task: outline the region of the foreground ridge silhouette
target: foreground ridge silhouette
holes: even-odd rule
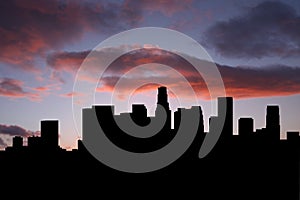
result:
[[[166,87],[158,87],[156,117],[148,117],[146,106],[139,104],[132,105],[132,113],[124,113],[114,116],[114,105],[94,105],[90,108],[83,109],[83,141],[87,133],[85,127],[89,125],[88,117],[91,112],[96,112],[99,123],[110,141],[121,148],[129,151],[142,153],[154,151],[161,148],[167,144],[174,138],[179,127],[182,113],[197,110],[199,114],[199,125],[197,135],[189,149],[176,161],[167,167],[150,173],[138,174],[123,173],[110,168],[97,161],[86,149],[82,141],[78,139],[78,149],[67,151],[59,146],[59,120],[41,120],[41,137],[33,136],[27,138],[27,146],[23,145],[23,138],[18,136],[13,138],[13,145],[0,152],[0,169],[9,173],[14,181],[19,177],[18,171],[35,171],[30,173],[23,173],[22,179],[32,179],[40,182],[52,180],[57,181],[57,179],[63,177],[68,180],[69,184],[84,184],[96,182],[101,185],[103,193],[106,189],[125,190],[137,189],[143,192],[150,187],[167,192],[175,193],[176,189],[186,191],[199,197],[220,198],[233,198],[242,199],[246,198],[265,199],[275,198],[280,199],[299,199],[299,132],[287,132],[287,140],[280,140],[280,118],[279,105],[268,105],[266,111],[266,128],[253,130],[254,118],[239,118],[238,123],[238,135],[233,135],[233,97],[218,97],[218,116],[211,116],[209,120],[209,132],[205,134],[202,110],[200,106],[194,106],[189,109],[179,107],[174,114],[174,129],[171,129],[171,111],[169,107],[167,89]],[[130,116],[135,123],[140,126],[146,126],[163,112],[166,112],[166,122],[161,130],[154,136],[147,138],[139,138],[128,135],[117,125],[114,118],[121,118]],[[207,134],[214,134],[217,125],[221,117],[225,117],[223,131],[214,149],[203,159],[198,158],[199,150],[204,139]]]

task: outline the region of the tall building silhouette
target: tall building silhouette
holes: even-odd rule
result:
[[[43,144],[44,148],[49,149],[55,149],[59,147],[58,143],[59,141],[59,121],[57,120],[45,120],[41,121],[41,137]]]
[[[269,129],[279,128],[280,124],[279,107],[278,105],[268,105],[267,107],[266,124],[266,128]]]
[[[238,134],[241,135],[246,135],[251,136],[249,135],[253,134],[254,123],[253,122],[253,118],[240,118],[238,121]]]
[[[197,109],[199,112],[199,122],[198,131],[200,134],[204,133],[204,125],[203,112],[201,106],[192,106],[191,109]]]
[[[266,129],[268,136],[278,140],[280,137],[280,121],[279,106],[277,105],[269,105],[267,106],[266,121]]]
[[[225,120],[224,125],[222,133],[223,136],[231,136],[233,133],[233,98],[231,97],[219,97],[218,100],[218,117],[220,121],[218,122],[221,122],[223,118]]]
[[[177,108],[177,109],[174,113],[174,129],[176,132],[179,128],[181,119],[181,114],[185,108]]]
[[[158,88],[157,103],[158,104],[162,105],[166,110],[167,110],[171,109],[169,107],[168,96],[167,92],[167,88],[163,86],[162,86]]]
[[[163,109],[166,113],[166,121],[165,125],[163,129],[164,132],[171,130],[171,111],[169,105],[168,99],[167,88],[163,86],[162,86],[158,88],[157,101],[157,107],[155,113],[156,116],[158,116],[164,111],[160,109]]]
[[[214,133],[216,128],[218,127],[217,124],[219,123],[219,119],[218,116],[211,116],[209,119],[209,133]]]

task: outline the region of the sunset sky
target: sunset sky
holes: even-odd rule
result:
[[[8,1],[0,1],[0,103],[1,107],[0,122],[0,150],[11,143],[11,138],[15,135],[28,136],[39,133],[41,119],[60,119],[60,145],[66,149],[76,148],[76,140],[81,137],[74,127],[72,108],[72,95],[81,95],[73,92],[74,79],[81,64],[91,50],[104,40],[117,33],[134,28],[145,27],[162,27],[182,32],[195,40],[204,47],[218,67],[223,78],[227,94],[234,97],[234,115],[235,123],[239,117],[250,116],[255,119],[255,128],[262,128],[265,124],[265,112],[267,104],[280,104],[282,133],[291,130],[300,130],[300,0],[273,1],[255,0],[158,0],[154,1],[142,0],[107,1],[89,0],[12,0]],[[138,53],[121,57],[111,68],[110,74],[97,89],[97,98],[104,99],[112,90],[116,80],[128,67],[156,61],[163,62],[171,58],[176,59],[163,51],[159,52],[160,57],[153,57],[151,51],[142,50]],[[174,68],[189,77],[202,103],[207,131],[208,117],[214,113],[210,113],[210,101],[201,81],[193,79],[193,71],[189,71],[184,64],[176,64]],[[153,105],[156,100],[156,85],[140,89],[133,102],[140,103],[145,102],[150,111],[154,109]],[[170,98],[171,108],[175,109],[175,99]],[[184,92],[175,95],[185,97]],[[236,122],[233,130],[237,132]],[[123,88],[126,96],[126,84]],[[121,112],[128,108],[119,108]],[[187,100],[184,105],[189,106]]]

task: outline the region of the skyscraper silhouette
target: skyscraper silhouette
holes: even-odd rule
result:
[[[277,105],[269,105],[267,106],[266,121],[266,129],[268,136],[269,137],[270,137],[277,140],[280,138],[280,123],[279,106]]]
[[[204,134],[204,125],[203,112],[201,106],[192,106],[191,109],[198,109],[199,111],[199,122],[198,133],[203,134]]]
[[[158,104],[162,105],[166,110],[167,110],[171,109],[169,107],[168,96],[167,92],[167,88],[163,86],[162,86],[158,88],[157,103]]]
[[[176,132],[179,128],[181,119],[181,114],[185,108],[177,108],[177,109],[174,113],[174,129]]]
[[[215,132],[216,130],[214,129],[218,128],[217,124],[219,124],[219,120],[218,116],[211,116],[209,119],[209,133],[211,134]]]
[[[44,149],[56,149],[60,146],[58,146],[59,134],[59,121],[57,120],[45,120],[41,121],[41,137]]]
[[[224,125],[222,133],[222,136],[226,136],[224,137],[231,136],[233,133],[233,98],[231,97],[219,97],[218,100],[218,117],[220,121],[217,123],[220,123],[223,119],[224,121]]]
[[[166,113],[166,122],[163,129],[162,130],[163,132],[167,132],[170,131],[171,127],[171,111],[169,107],[168,96],[167,92],[167,88],[163,86],[162,86],[158,88],[157,103],[157,107],[155,113],[156,116],[158,116],[164,111],[162,110],[163,108]]]

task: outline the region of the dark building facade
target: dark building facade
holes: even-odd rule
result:
[[[157,103],[158,104],[162,105],[166,110],[167,110],[171,109],[169,107],[168,96],[167,92],[167,88],[163,86],[162,86],[158,88]]]
[[[227,136],[231,136],[233,133],[233,98],[231,97],[219,97],[218,100],[218,119],[220,124],[223,120],[224,121],[224,125],[222,130],[222,135],[226,137]]]
[[[13,136],[13,146],[12,144],[13,148],[15,148],[19,149],[23,147],[23,137],[19,136],[15,136],[14,138]]]
[[[32,137],[28,137],[27,141],[28,143],[28,147],[33,150],[42,149],[43,147],[42,141],[41,137],[33,136]]]
[[[275,140],[279,140],[277,139],[280,138],[280,121],[279,106],[277,105],[269,105],[267,106],[266,117],[266,129],[267,135],[270,139],[271,138]]]
[[[140,126],[146,126],[150,121],[150,120],[147,116],[147,109],[145,105],[141,104],[133,104],[132,107],[132,113],[130,113],[131,117],[136,124]]]
[[[171,130],[171,111],[169,105],[168,99],[167,88],[163,86],[162,86],[158,88],[157,101],[157,107],[155,112],[155,116],[160,117],[161,113],[165,111],[166,113],[166,122],[164,128],[163,126],[163,131],[166,132]],[[164,110],[162,110],[163,108]]]
[[[183,108],[178,108],[177,111],[174,112],[174,131],[176,132],[179,128],[181,121],[181,117],[183,112],[193,112],[191,111],[195,110],[199,112],[199,119],[195,119],[198,120],[199,120],[198,129],[199,134],[204,133],[204,123],[202,110],[201,106],[193,106],[189,109]]]
[[[253,118],[240,118],[238,121],[238,134],[240,135],[244,135],[251,136],[249,135],[253,134],[254,122]]]
[[[48,149],[55,149],[59,147],[59,121],[57,120],[45,120],[41,121],[41,136],[42,142],[44,147]]]

